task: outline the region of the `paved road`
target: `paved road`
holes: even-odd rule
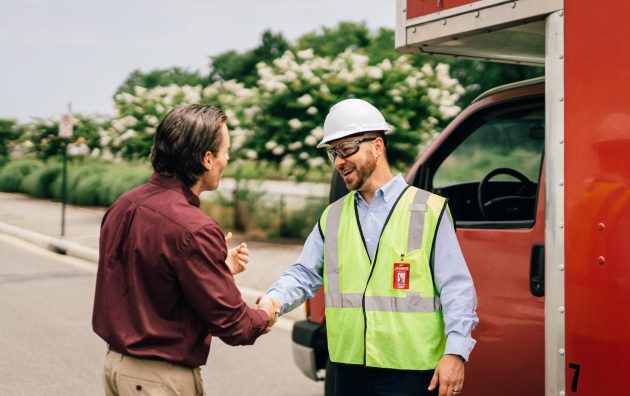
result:
[[[91,331],[91,312],[94,289],[95,265],[80,260],[54,254],[8,236],[0,235],[0,344],[2,351],[0,362],[0,395],[101,395],[100,368],[105,351],[104,343]],[[207,395],[259,395],[314,396],[323,394],[323,385],[306,379],[294,366],[291,355],[290,333],[281,327],[258,340],[254,347],[229,347],[217,339],[213,344],[208,364],[202,371]]]

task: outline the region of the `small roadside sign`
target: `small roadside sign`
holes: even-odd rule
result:
[[[73,134],[73,119],[72,115],[68,113],[61,116],[59,124],[59,137],[64,138],[72,138]]]

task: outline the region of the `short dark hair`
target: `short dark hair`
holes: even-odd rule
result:
[[[202,162],[205,154],[209,151],[216,154],[222,144],[221,127],[227,121],[227,117],[221,109],[205,105],[194,104],[177,107],[169,112],[162,120],[158,126],[154,138],[154,142],[151,152],[151,162],[155,172],[164,175],[178,178],[190,187],[207,171]]]

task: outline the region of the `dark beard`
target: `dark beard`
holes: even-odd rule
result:
[[[372,174],[376,168],[376,159],[370,156],[366,161],[361,167],[355,166],[355,170],[357,174],[357,180],[354,186],[350,185],[346,183],[347,190],[352,190],[359,191],[363,186],[367,180]]]

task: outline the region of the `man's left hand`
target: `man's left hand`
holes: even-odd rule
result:
[[[226,258],[226,262],[232,274],[235,275],[240,273],[246,270],[246,266],[249,261],[249,251],[247,247],[246,243],[242,243],[234,248],[229,250]],[[233,236],[231,232],[229,232],[225,237],[226,246],[231,242]]]
[[[433,391],[439,383],[439,396],[457,396],[462,392],[464,381],[464,363],[458,356],[447,354],[442,357],[436,368],[428,390]]]

